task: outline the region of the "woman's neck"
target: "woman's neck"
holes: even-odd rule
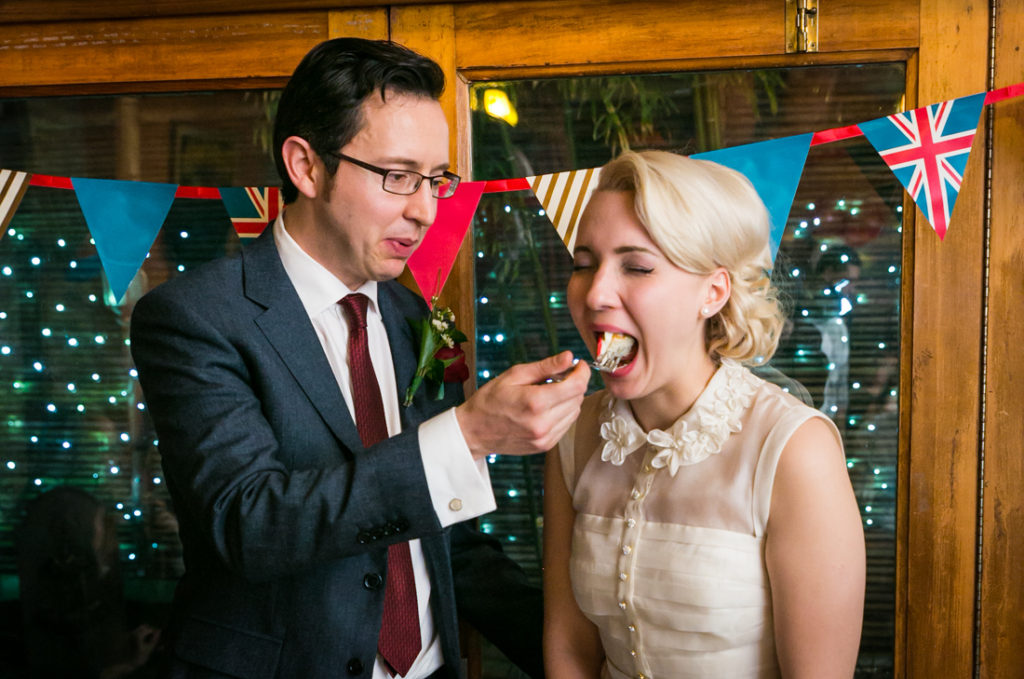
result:
[[[687,365],[687,369],[665,388],[629,402],[633,414],[643,430],[648,432],[654,429],[667,429],[689,410],[700,396],[718,368],[718,364],[708,354],[701,354],[700,358]]]

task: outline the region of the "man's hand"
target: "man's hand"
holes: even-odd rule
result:
[[[537,362],[515,365],[477,390],[466,402],[456,408],[457,420],[472,454],[477,459],[489,454],[522,455],[547,451],[555,445],[578,416],[589,379],[589,369],[584,361],[573,366],[572,353],[567,351]],[[555,377],[561,381],[545,383],[547,379]]]

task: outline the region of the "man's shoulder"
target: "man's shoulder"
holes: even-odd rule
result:
[[[233,296],[241,292],[242,274],[242,259],[239,252],[209,261],[159,284],[146,293],[140,301],[160,299],[166,300],[184,298],[196,301],[214,302],[216,299]]]

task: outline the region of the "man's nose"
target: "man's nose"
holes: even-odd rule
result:
[[[424,179],[416,191],[407,197],[405,216],[409,219],[417,222],[422,226],[428,227],[435,221],[437,209],[437,199],[432,196],[429,180]]]

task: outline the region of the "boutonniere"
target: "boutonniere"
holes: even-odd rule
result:
[[[421,384],[425,381],[436,390],[435,399],[440,400],[444,395],[444,383],[449,382],[461,382],[469,378],[469,372],[460,343],[466,341],[467,336],[455,327],[455,317],[450,308],[437,306],[438,297],[434,296],[431,301],[432,309],[429,317],[408,321],[414,332],[419,349],[416,373],[406,392],[403,406],[409,406]]]

